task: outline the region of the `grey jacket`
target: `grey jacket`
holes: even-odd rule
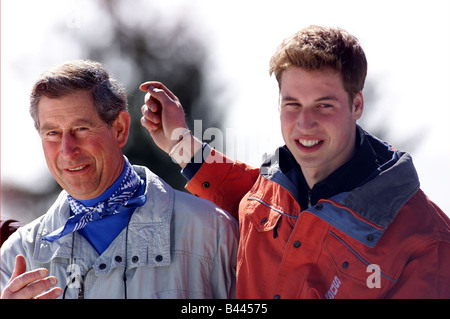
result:
[[[13,273],[15,256],[21,254],[26,257],[28,270],[44,267],[48,269],[50,275],[58,277],[58,284],[64,291],[65,298],[162,298],[234,298],[236,285],[235,277],[236,257],[238,245],[238,229],[237,222],[225,212],[210,202],[173,189],[147,168],[135,166],[137,173],[146,179],[147,185],[146,190],[147,202],[133,213],[129,224],[100,256],[84,237],[75,232],[51,243],[40,239],[63,225],[69,217],[69,206],[66,198],[67,194],[64,190],[46,214],[16,231],[1,247],[1,281],[3,290]]]

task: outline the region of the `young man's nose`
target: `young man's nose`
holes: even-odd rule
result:
[[[304,108],[299,112],[297,120],[297,125],[299,129],[307,130],[313,128],[316,124],[316,114],[315,116],[314,110],[311,110],[307,108]]]

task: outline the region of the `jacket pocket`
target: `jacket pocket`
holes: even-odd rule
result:
[[[369,299],[382,297],[396,281],[382,273],[382,266],[369,260],[361,255],[347,243],[335,233],[329,230],[324,243],[324,251],[326,252],[323,257],[327,256],[325,263],[329,264],[328,270],[325,276],[325,280],[323,290],[323,297],[328,299],[341,298],[348,298],[355,299],[360,298]]]
[[[247,197],[247,206],[245,210],[247,212],[251,212],[246,216],[253,226],[258,232],[264,232],[273,230],[276,226],[283,213],[280,208],[274,206],[268,203],[257,197]]]

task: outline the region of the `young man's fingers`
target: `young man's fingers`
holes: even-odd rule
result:
[[[144,127],[150,131],[155,131],[159,129],[161,127],[159,123],[155,123],[151,121],[147,118],[144,115],[141,119],[141,123],[143,127]]]
[[[163,91],[170,99],[175,100],[177,99],[175,95],[163,84],[161,82],[153,81],[149,81],[140,85],[140,90],[144,92],[157,93]]]
[[[161,115],[159,112],[155,112],[151,111],[147,105],[143,105],[141,109],[141,111],[144,120],[154,124],[158,126],[161,121]]]

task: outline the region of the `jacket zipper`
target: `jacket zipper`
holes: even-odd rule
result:
[[[85,285],[84,287],[86,275],[94,268],[92,267],[88,269],[85,274],[81,276],[80,289],[79,287],[78,295],[78,299],[84,299]]]
[[[308,209],[312,206],[311,199],[311,189],[308,189]]]
[[[81,282],[78,294],[78,299],[84,299],[84,276],[82,276],[82,282]]]

